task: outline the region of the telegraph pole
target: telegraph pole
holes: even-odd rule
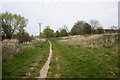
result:
[[[118,36],[119,34],[120,26],[120,0],[118,3]],[[118,47],[120,47],[120,42],[118,42]],[[120,61],[120,54],[118,56]],[[119,38],[117,39],[120,39],[120,36],[117,37]],[[117,50],[120,51],[120,49]]]
[[[39,37],[41,33],[41,24],[44,24],[42,23],[38,23],[39,25]]]

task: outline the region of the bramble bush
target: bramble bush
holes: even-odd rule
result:
[[[18,42],[21,43],[26,42],[30,42],[33,38],[31,36],[30,37],[28,33],[24,32],[25,33],[20,33],[16,34],[18,35]]]

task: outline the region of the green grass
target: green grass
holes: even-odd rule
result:
[[[38,42],[32,45],[33,46],[35,47],[24,50],[24,52],[17,55],[12,59],[7,58],[3,58],[3,69],[2,67],[3,71],[2,69],[3,73],[2,71],[3,78],[14,78],[29,77],[33,77],[31,78],[36,77],[38,77],[40,74],[40,70],[46,61],[49,54],[49,45],[48,41],[44,41],[46,42]],[[29,73],[32,75],[27,75],[25,74]],[[35,66],[36,62],[38,65]],[[30,69],[33,67],[34,67],[34,69]],[[24,45],[19,45],[22,46],[26,46]]]
[[[53,48],[53,54],[52,59],[50,65],[49,71],[47,75],[48,78],[116,78],[118,75],[118,51],[117,53],[118,46],[118,42],[114,42],[116,43],[112,45],[114,46],[108,47],[102,47],[98,48],[94,47],[84,47],[80,45],[71,45],[63,43],[58,42],[54,40],[52,40]]]

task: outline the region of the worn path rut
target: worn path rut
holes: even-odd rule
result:
[[[49,68],[50,60],[51,62],[52,52],[52,44],[49,40],[50,47],[50,51],[48,59],[40,71],[40,77],[39,75],[38,80],[45,79],[47,77],[47,73]]]

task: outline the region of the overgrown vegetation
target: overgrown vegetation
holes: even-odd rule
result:
[[[90,41],[85,43],[98,45],[98,47],[92,46],[94,47],[89,46],[85,46],[80,44],[72,45],[71,45],[67,43],[63,43],[53,40],[52,39],[53,49],[53,56],[50,65],[50,67],[47,78],[117,78],[119,74],[118,73],[119,68],[118,67],[118,36],[116,35],[103,35],[101,38],[93,39]]]
[[[22,33],[18,33],[17,36],[19,43],[28,42],[30,42],[33,38],[31,36],[30,37],[28,33],[24,32]]]
[[[28,48],[28,49],[25,48],[23,49],[25,49],[22,53],[15,55],[14,54],[14,58],[8,57],[3,57],[3,66],[2,71],[3,75],[2,73],[3,78],[18,78],[27,77],[34,78],[32,77],[37,77],[41,74],[39,72],[42,67],[46,61],[49,54],[49,45],[48,41],[44,41],[46,42],[37,42],[31,45],[27,44],[27,45],[22,44],[19,46],[26,47]],[[32,46],[33,47],[29,47],[29,48],[28,47],[28,46]]]

